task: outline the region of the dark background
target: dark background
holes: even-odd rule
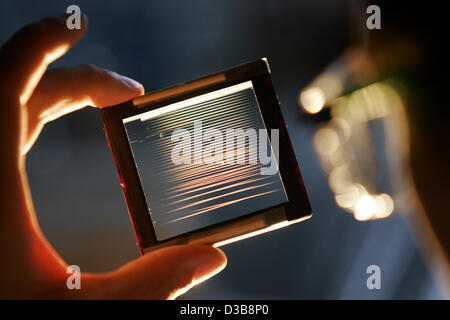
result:
[[[315,127],[300,120],[297,99],[298,92],[351,42],[355,33],[349,26],[349,11],[361,16],[365,24],[365,13],[359,1],[306,0],[302,1],[85,1],[1,1],[0,5],[0,43],[4,42],[18,28],[43,17],[63,13],[70,4],[77,4],[89,19],[89,29],[84,39],[55,65],[94,64],[134,78],[144,84],[147,91],[158,89],[265,56],[270,60],[274,83],[315,214],[312,219],[285,229],[223,247],[229,259],[227,268],[214,278],[190,291],[183,298],[209,298],[342,299],[441,298],[420,253],[408,222],[398,210],[388,219],[360,222],[336,206],[312,143]],[[108,148],[99,111],[88,108],[48,124],[27,159],[28,173],[40,225],[51,243],[68,263],[79,265],[82,271],[101,272],[114,269],[139,255],[112,157]],[[381,266],[381,290],[368,290],[366,286],[366,267],[372,264]]]

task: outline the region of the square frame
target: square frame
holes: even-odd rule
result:
[[[311,209],[295,155],[287,131],[270,75],[270,69],[266,57],[262,59],[205,77],[145,95],[118,105],[101,109],[102,116],[106,134],[115,162],[121,184],[140,250],[142,254],[163,246],[186,243],[210,244],[215,246],[219,246],[307,219],[312,215]],[[163,241],[157,241],[148,207],[125,128],[122,119],[134,116],[203,94],[248,81],[252,81],[254,90],[265,126],[268,132],[272,129],[279,129],[279,157],[277,163],[286,194],[288,202],[267,209],[245,214],[237,218],[185,233]]]

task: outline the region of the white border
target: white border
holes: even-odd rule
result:
[[[137,115],[130,117],[126,118],[122,120],[124,124],[137,120],[145,121],[159,116],[164,114],[170,112],[174,111],[213,99],[218,98],[237,92],[242,91],[246,89],[253,88],[252,81],[247,81],[242,83],[225,88],[198,96],[169,105]]]

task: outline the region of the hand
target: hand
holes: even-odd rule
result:
[[[67,265],[51,247],[41,232],[36,219],[25,168],[26,155],[46,123],[66,114],[89,105],[101,108],[122,102],[144,93],[143,86],[133,80],[94,66],[80,66],[47,70],[48,65],[63,55],[85,34],[88,19],[83,15],[81,30],[69,30],[66,26],[66,16],[48,18],[19,30],[0,50],[0,123],[1,129],[0,144],[3,150],[0,162],[0,174],[3,186],[0,196],[0,298],[52,298],[135,299],[153,298],[158,299],[172,298],[224,268],[227,259],[220,250],[207,246],[175,246],[154,251],[126,264],[117,270],[106,274],[81,274],[81,290],[69,290],[66,285],[68,275],[66,271]]]

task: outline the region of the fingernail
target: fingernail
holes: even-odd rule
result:
[[[142,84],[132,79],[125,76],[121,75],[122,80],[131,88],[134,89],[139,89],[143,88]]]

